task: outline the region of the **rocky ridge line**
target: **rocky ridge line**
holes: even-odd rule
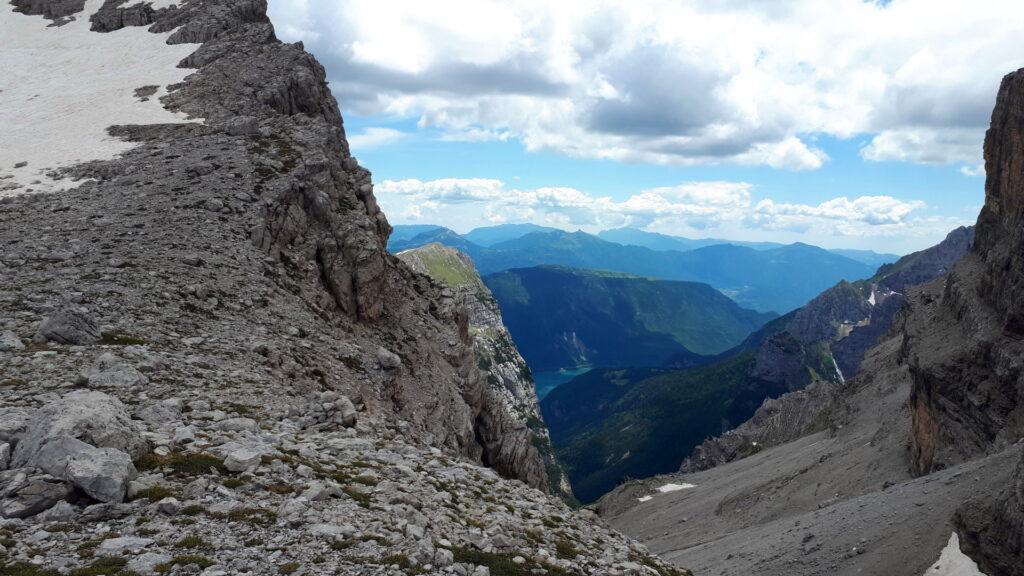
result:
[[[95,16],[61,10],[65,17],[90,17],[98,35],[135,23],[172,33],[169,41],[202,43],[182,64],[195,72],[161,99],[164,106],[205,120],[201,123],[111,127],[111,134],[137,143],[118,159],[70,167],[63,175],[83,181],[77,188],[52,195],[17,196],[0,201],[0,276],[9,281],[0,295],[0,510],[0,562],[9,570],[41,574],[130,569],[139,574],[421,574],[487,575],[491,569],[571,574],[678,574],[593,517],[544,494],[548,487],[543,458],[526,439],[528,432],[489,387],[469,336],[464,308],[446,303],[442,287],[389,256],[383,248],[390,229],[374,198],[370,174],[349,154],[341,119],[320,65],[297,44],[280,44],[259,0],[193,0],[150,13],[141,5],[108,0]],[[33,0],[34,11],[56,14],[56,2]],[[94,406],[75,417],[63,406]]]

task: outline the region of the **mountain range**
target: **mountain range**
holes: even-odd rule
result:
[[[594,370],[555,389],[542,400],[541,407],[557,451],[581,500],[589,502],[625,479],[674,471],[684,459],[683,468],[692,472],[750,453],[756,446],[764,446],[768,439],[747,434],[727,434],[717,439],[704,439],[724,433],[755,416],[762,404],[787,392],[840,384],[857,373],[865,354],[889,329],[904,300],[903,292],[910,286],[942,276],[969,250],[974,236],[974,228],[958,228],[937,246],[901,258],[896,264],[882,266],[871,279],[851,283],[843,281],[818,296],[803,307],[767,323],[733,349],[696,367],[686,356],[671,360],[688,369],[678,370]]]
[[[862,357],[856,375],[840,383],[819,383],[766,402],[753,418],[735,430],[702,446],[678,473],[626,482],[602,498],[598,508],[612,525],[644,541],[658,553],[709,574],[889,574],[907,576],[926,574],[1013,576],[1024,574],[1024,381],[1021,369],[1024,308],[1018,295],[1024,281],[1022,224],[1024,209],[1024,69],[1003,77],[984,144],[985,201],[973,232],[959,229],[935,250],[881,269],[868,300],[878,303],[879,286],[887,286],[902,303],[886,329]],[[794,322],[797,333],[814,334],[815,323]],[[946,272],[924,283],[914,284],[942,269]],[[964,255],[951,266],[945,263],[962,250]],[[677,492],[664,493],[663,486],[680,486]]]
[[[702,355],[713,355],[732,347],[776,315],[743,309],[707,284],[642,278],[620,273],[581,270],[554,266],[509,269],[484,277],[484,281],[498,302],[507,325],[520,351],[536,372],[583,366],[661,366],[671,358],[687,357],[691,363],[699,363]]]
[[[648,247],[611,242],[585,232],[568,232],[552,229],[515,228],[524,235],[483,246],[446,228],[437,227],[390,243],[389,250],[396,252],[436,242],[455,248],[471,257],[482,275],[515,268],[551,265],[619,272],[646,277],[707,283],[744,307],[764,312],[786,313],[804,304],[823,290],[841,280],[854,280],[870,277],[877,267],[813,246],[800,243],[759,249],[731,244],[716,244],[685,251],[652,249]],[[485,233],[477,232],[474,236],[497,240],[503,237],[491,229]]]

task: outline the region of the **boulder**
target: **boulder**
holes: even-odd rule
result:
[[[400,367],[402,363],[401,358],[396,354],[382,347],[380,347],[377,352],[377,359],[380,366],[385,370],[393,370]]]
[[[24,344],[16,334],[10,331],[0,332],[0,352],[12,352],[21,350],[25,348]]]
[[[34,414],[26,409],[20,408],[0,408],[0,442],[11,443],[15,443],[20,436],[23,435],[33,420]]]
[[[241,448],[233,451],[228,454],[224,461],[224,465],[229,471],[236,472],[242,472],[259,465],[261,461],[261,454],[259,451],[247,448]]]
[[[91,497],[101,502],[114,503],[123,501],[126,494],[128,483],[138,475],[129,455],[114,448],[92,448],[91,450],[78,453],[68,459],[65,473],[63,477],[81,489]]]
[[[148,404],[136,410],[134,416],[138,419],[148,424],[159,425],[175,422],[181,420],[181,404],[180,400],[174,399],[170,399]]]
[[[127,388],[146,385],[149,379],[129,363],[113,354],[108,352],[99,356],[94,364],[81,374],[91,387],[122,387]]]
[[[154,576],[158,574],[156,567],[162,564],[170,563],[172,559],[171,555],[151,552],[147,552],[134,557],[127,563],[127,569],[136,573],[147,576]]]
[[[6,482],[0,482],[4,487],[0,493],[0,516],[7,518],[25,518],[33,516],[49,509],[59,502],[63,501],[71,495],[72,489],[71,485],[58,478],[45,474],[38,474],[30,475],[21,471],[16,472],[12,471],[6,474],[12,477]]]
[[[147,444],[130,418],[124,406],[118,399],[98,391],[79,390],[71,392],[63,397],[44,406],[35,414],[26,430],[21,434],[13,452],[12,466],[18,468],[39,465],[40,454],[49,443],[56,442],[68,447],[68,438],[76,439],[98,448],[113,448],[123,452],[132,458],[137,458],[147,451]]]
[[[110,538],[102,541],[98,548],[98,552],[108,555],[120,555],[126,552],[137,553],[143,549],[153,544],[154,540],[147,538],[126,536],[115,538]]]
[[[357,419],[357,412],[355,407],[349,398],[343,396],[334,402],[334,407],[336,411],[336,419],[342,426],[349,427],[355,426]]]
[[[68,522],[74,519],[78,513],[78,509],[67,501],[60,501],[47,510],[39,514],[35,519],[41,522]]]
[[[236,417],[234,418],[228,418],[217,423],[217,428],[222,431],[238,432],[245,431],[254,431],[258,430],[258,425],[256,421],[250,418],[240,417]]]
[[[42,341],[49,341],[62,344],[79,345],[97,343],[101,338],[101,333],[98,325],[85,313],[75,308],[67,307],[59,310],[42,321],[37,330],[36,339]]]

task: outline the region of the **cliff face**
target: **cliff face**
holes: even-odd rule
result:
[[[1024,135],[1024,72],[1018,71],[1004,77],[985,142],[986,200],[978,220],[976,241],[970,255],[954,269],[940,297],[933,299],[923,317],[909,319],[903,350],[913,378],[911,405],[913,417],[912,469],[921,475],[968,459],[1002,450],[1024,437],[1024,356],[1021,290],[1024,285],[1024,260],[1020,259],[1024,242]],[[1024,539],[1021,534],[1024,505],[1020,490],[1024,461],[1001,495],[980,495],[960,509],[958,526],[964,547],[990,574],[1024,574]]]
[[[445,285],[442,294],[455,305],[466,311],[467,329],[482,377],[487,382],[484,393],[492,398],[485,403],[490,409],[478,417],[487,424],[487,436],[481,435],[481,441],[495,445],[489,452],[489,464],[499,470],[520,470],[529,475],[526,480],[532,485],[549,487],[550,491],[569,501],[573,498],[568,479],[555,457],[548,430],[541,416],[534,382],[528,366],[520,354],[503,322],[498,304],[479,276],[470,258],[452,248],[436,243],[397,253],[398,257],[415,271],[428,276]]]
[[[829,427],[829,412],[835,408],[835,398],[846,381],[857,376],[868,351],[886,337],[904,306],[908,289],[944,275],[970,250],[974,236],[974,227],[961,227],[951,232],[936,246],[902,257],[897,262],[882,266],[873,278],[853,283],[843,282],[824,292],[805,306],[770,324],[760,333],[752,336],[748,344],[757,346],[756,375],[769,381],[784,383],[789,393],[767,400],[748,421],[720,436],[705,440],[681,465],[681,472],[698,472]]]
[[[0,502],[5,542],[0,565],[19,574],[38,553],[30,535],[57,522],[62,536],[46,545],[45,568],[76,569],[95,562],[78,552],[95,549],[96,561],[142,574],[194,571],[196,565],[225,573],[303,572],[312,574],[408,572],[484,573],[522,557],[524,569],[626,573],[641,564],[665,568],[635,544],[549,495],[544,459],[503,396],[494,393],[468,322],[474,314],[442,285],[414,271],[384,250],[390,227],[376,204],[370,174],[350,155],[337,106],[326,85],[323,68],[300,46],[279,43],[260,0],[199,0],[126,5],[122,0],[31,1],[0,9],[2,23],[37,28],[52,38],[74,33],[88,49],[105,38],[133,38],[146,47],[188,46],[187,78],[171,85],[127,87],[129,99],[154,102],[193,121],[102,126],[108,139],[131,143],[115,157],[81,150],[89,162],[55,165],[49,173],[65,190],[39,195],[5,187],[0,209]],[[44,150],[47,142],[0,140],[0,150]],[[89,54],[115,68],[127,58],[97,49]],[[121,537],[96,540],[99,523]],[[3,165],[0,181],[21,168]],[[73,138],[79,123],[67,123],[65,137]],[[568,560],[553,551],[579,550]],[[184,536],[196,547],[185,555]]]
[[[1024,121],[1024,74],[1016,72],[1003,79],[985,143],[986,171],[986,202],[979,217],[975,244],[967,259],[953,269],[943,293],[922,321],[909,323],[904,352],[915,381],[912,399],[915,426],[913,467],[920,474],[975,455],[1002,448],[1024,436],[1024,381],[1019,319],[1022,308],[1018,290],[1024,285],[1024,263],[1020,255],[1023,246],[1021,206],[1024,202],[1024,158],[1021,132]]]

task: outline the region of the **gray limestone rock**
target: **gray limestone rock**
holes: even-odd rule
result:
[[[129,455],[114,448],[95,448],[88,451],[79,452],[68,459],[64,477],[93,498],[102,502],[120,502],[124,500],[128,483],[138,475]]]
[[[14,450],[12,461],[13,467],[38,466],[41,455],[48,444],[66,445],[68,438],[79,440],[98,448],[114,448],[134,457],[142,455],[147,448],[147,444],[128,415],[124,406],[119,400],[101,392],[93,391],[73,391],[59,399],[47,404],[34,415],[30,424],[21,437]]]
[[[148,378],[125,360],[112,353],[108,352],[99,356],[94,364],[81,375],[90,387],[124,387],[143,386],[148,382]]]
[[[43,474],[34,474],[30,475],[21,471],[8,471],[6,483],[2,483],[0,491],[0,516],[7,518],[25,518],[33,516],[49,509],[59,502],[64,500],[70,496],[72,491],[71,485],[58,478]]]
[[[42,341],[50,341],[62,344],[78,345],[91,344],[100,341],[101,333],[98,324],[86,313],[74,308],[65,307],[43,320],[38,327],[36,338]]]
[[[23,350],[25,347],[20,338],[12,331],[4,331],[0,333],[0,352],[10,352]]]

